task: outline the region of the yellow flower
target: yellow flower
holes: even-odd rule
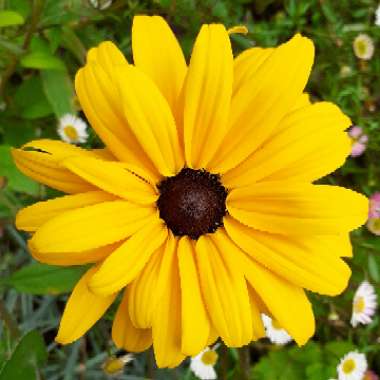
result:
[[[238,347],[265,336],[261,313],[271,316],[302,346],[314,333],[314,316],[304,288],[321,294],[334,295],[343,292],[350,275],[350,269],[341,258],[352,256],[348,233],[367,221],[368,203],[364,196],[342,187],[311,184],[342,165],[351,150],[351,141],[344,131],[352,122],[334,105],[327,102],[311,104],[303,92],[314,60],[313,42],[299,35],[277,48],[250,48],[233,60],[229,36],[223,24],[202,25],[188,66],[174,34],[161,17],[136,16],[132,24],[133,66],[110,41],[89,50],[86,64],[77,74],[75,84],[80,103],[91,125],[105,144],[106,149],[86,150],[62,142],[47,140],[33,141],[14,151],[15,161],[21,171],[44,184],[71,195],[35,204],[20,211],[16,221],[18,228],[33,233],[29,245],[32,255],[41,262],[57,265],[94,264],[75,287],[65,309],[56,341],[66,344],[78,339],[101,317],[124,287],[124,294],[114,320],[112,335],[117,346],[136,352],[146,350],[152,343],[159,367],[175,367],[186,357],[196,355],[220,336],[228,346]]]

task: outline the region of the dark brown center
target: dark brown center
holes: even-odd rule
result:
[[[175,176],[165,178],[158,186],[160,194],[157,204],[161,217],[173,233],[178,236],[182,236],[186,235],[195,240],[199,238],[203,234],[215,232],[219,227],[223,225],[223,218],[226,213],[226,202],[227,192],[221,183],[218,175],[212,174],[204,170],[196,170],[188,168],[184,168]]]

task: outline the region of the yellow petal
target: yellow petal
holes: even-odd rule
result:
[[[201,236],[197,242],[196,247],[196,255],[198,263],[202,290],[209,316],[218,334],[229,347],[239,347],[248,343],[252,338],[252,322],[250,306],[244,274],[241,267],[237,266],[233,258],[229,256],[228,247],[224,247],[218,238],[214,238],[218,233],[212,235],[213,239],[206,235]]]
[[[147,74],[155,83],[162,94],[166,99],[173,113],[178,121],[178,103],[180,94],[183,84],[187,69],[186,62],[181,48],[175,36],[166,21],[161,16],[150,16],[140,15],[134,17],[132,29],[132,46],[134,62],[136,66]]]
[[[229,194],[227,200],[227,208],[231,216],[248,226],[263,231],[288,235],[303,235],[307,234],[322,235],[333,235],[348,232],[362,225],[366,221],[368,212],[368,201],[366,197],[351,190],[336,186],[301,184],[282,181],[276,182],[266,182],[258,183],[248,187],[232,190]]]
[[[35,231],[50,219],[62,213],[67,211],[116,199],[113,195],[100,191],[92,191],[73,195],[69,195],[36,203],[30,206],[24,208],[17,213],[15,224],[18,229],[31,232]]]
[[[216,24],[202,26],[195,43],[192,54],[185,85],[184,122],[184,137],[186,162],[189,167],[198,168],[207,167],[208,163],[215,153],[226,133],[231,99],[233,70],[233,58],[229,36],[223,25]]]
[[[66,305],[61,321],[56,341],[62,344],[68,344],[78,339],[88,331],[102,316],[112,303],[116,297],[116,294],[109,295],[105,297],[95,295],[88,289],[88,282],[98,268],[94,267],[85,273],[75,287]]]
[[[138,166],[142,166],[154,175],[157,174],[153,165],[141,147],[133,133],[129,127],[123,111],[123,104],[119,93],[118,84],[120,80],[118,77],[118,68],[125,65],[115,64],[110,71],[95,61],[92,61],[83,68],[78,71],[75,78],[75,85],[77,94],[84,112],[91,125],[102,140],[114,155],[120,160]]]
[[[181,287],[182,319],[181,329],[182,331],[182,347],[181,351],[185,354],[191,356],[195,356],[206,347],[210,332],[210,322],[206,310],[199,281],[198,271],[196,265],[195,254],[192,241],[187,237],[182,237],[179,242],[178,247],[178,257]]]
[[[249,30],[248,29],[245,25],[237,25],[228,29],[228,31],[227,31],[229,35],[234,34],[248,34]]]
[[[156,252],[154,252],[148,262],[139,274],[128,287],[129,298],[129,302],[128,306],[130,319],[135,327],[144,329],[151,328],[153,317],[157,303],[160,299],[157,295],[157,288],[158,278],[166,245],[162,245]]]
[[[261,316],[261,313],[267,308],[262,306],[263,302],[257,294],[249,284],[246,285],[248,290],[251,308],[253,337],[252,338],[253,342],[254,341],[258,340],[266,336],[265,330]]]
[[[93,292],[100,295],[104,295],[111,294],[119,290],[136,278],[136,277],[144,267],[153,253],[161,247],[167,237],[167,231],[160,220],[156,217],[151,217],[145,224],[143,228],[140,227],[138,231],[107,258],[102,264],[98,272],[93,277],[90,282],[90,287]]]
[[[265,61],[253,74],[248,76],[232,98],[229,130],[218,152],[210,166],[214,172],[223,173],[239,164],[260,146],[273,132],[280,121],[292,108],[303,91],[309,76],[314,57],[314,46],[310,40],[297,34],[291,40],[275,49]]]
[[[124,201],[111,201],[85,207],[65,212],[48,221],[40,227],[31,239],[31,243],[38,252],[45,253],[82,251],[107,245],[121,240],[130,236],[140,229],[146,222],[147,218],[152,217],[155,211],[153,208],[146,208]]]
[[[273,52],[275,50],[272,48],[265,48],[255,47],[253,48],[247,49],[237,56],[234,60],[234,67],[233,90],[233,96],[238,93],[240,89],[244,84],[260,67]]]
[[[87,57],[87,62],[95,62],[99,64],[110,77],[112,77],[113,70],[115,65],[120,65],[128,63],[122,52],[118,49],[116,45],[110,41],[102,42],[96,47],[91,48],[88,52]]]
[[[310,97],[308,93],[303,93],[302,95],[298,97],[294,105],[294,106],[293,110],[297,110],[301,108],[309,106],[312,104],[310,100]]]
[[[153,324],[152,328],[153,336],[153,345],[156,362],[159,368],[166,367],[172,368],[177,366],[185,359],[185,355],[181,351],[181,292],[177,258],[176,249],[176,239],[170,234],[170,242],[167,244],[164,255],[165,263],[161,264],[165,267],[161,270],[158,286],[160,289],[160,299],[157,305],[153,318]]]
[[[340,294],[346,287],[351,273],[349,268],[339,256],[330,251],[326,251],[326,246],[318,243],[318,239],[303,237],[291,237],[261,232],[245,226],[234,220],[230,217],[225,217],[224,224],[227,232],[230,237],[240,248],[257,262],[270,270],[279,276],[296,285],[313,291],[321,294],[334,295]]]
[[[144,351],[152,345],[152,336],[151,329],[138,329],[133,326],[128,312],[129,298],[128,288],[124,293],[122,301],[119,306],[113,322],[112,331],[112,338],[118,348],[133,352],[140,352]]]
[[[39,182],[56,189],[68,193],[75,193],[95,190],[95,187],[77,176],[61,166],[60,161],[67,156],[93,157],[97,156],[93,152],[85,150],[75,146],[61,142],[52,140],[38,140],[32,141],[25,145],[20,149],[13,149],[12,154],[18,169],[28,176]]]
[[[144,174],[149,175],[144,171],[137,172],[136,168],[129,165],[118,162],[105,161],[95,158],[75,157],[71,157],[63,160],[62,165],[74,173],[88,182],[107,192],[121,197],[129,201],[141,204],[153,204],[157,199],[157,195],[153,186],[144,179]]]
[[[269,312],[279,323],[293,338],[299,345],[305,344],[313,335],[315,331],[315,322],[311,304],[307,298],[303,289],[294,285],[272,273],[272,272],[256,263],[253,259],[248,258],[242,251],[235,246],[236,250],[232,252],[236,261],[243,266],[246,278],[254,290],[265,304]]]
[[[119,85],[124,107],[124,112],[129,124],[137,139],[160,173],[165,176],[172,176],[183,167],[184,163],[179,143],[175,122],[168,103],[152,80],[140,70],[130,65],[131,66],[120,68],[120,81]]]
[[[105,259],[123,243],[120,242],[111,244],[101,247],[82,251],[66,252],[38,252],[29,240],[28,247],[30,252],[34,259],[45,264],[61,266],[80,265],[92,263],[96,263]]]
[[[269,177],[276,178],[276,174],[297,162],[301,172],[303,168],[303,162],[308,161],[309,156],[322,151],[329,145],[336,153],[328,159],[315,161],[315,167],[325,165],[324,169],[327,174],[342,165],[351,151],[351,141],[344,131],[351,123],[350,119],[343,114],[334,104],[322,102],[307,107],[303,107],[287,115],[281,122],[276,130],[276,134],[259,150],[255,152],[241,164],[223,176],[223,182],[228,188],[242,187]]]

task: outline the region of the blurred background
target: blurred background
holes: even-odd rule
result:
[[[0,380],[96,380],[112,378],[121,379],[195,379],[188,360],[176,370],[155,370],[151,352],[136,355],[133,361],[123,366],[124,352],[117,351],[110,339],[110,329],[115,307],[83,338],[72,345],[60,347],[54,341],[60,317],[68,294],[85,268],[57,268],[35,263],[28,254],[25,235],[16,230],[13,223],[17,210],[31,203],[53,197],[57,193],[32,181],[18,172],[11,159],[9,147],[18,146],[36,138],[69,139],[62,132],[64,115],[71,114],[86,121],[75,96],[73,82],[75,73],[84,63],[87,50],[105,40],[113,40],[131,61],[131,24],[134,14],[161,14],[168,20],[188,57],[196,34],[203,23],[220,22],[229,27],[246,24],[249,34],[231,36],[235,53],[254,46],[274,46],[285,41],[298,32],[310,37],[316,45],[316,60],[307,89],[313,101],[325,100],[337,103],[351,119],[355,128],[350,129],[353,145],[352,154],[341,169],[321,181],[341,185],[364,193],[373,199],[368,224],[352,234],[354,257],[350,262],[353,273],[348,289],[339,297],[331,298],[310,294],[317,320],[317,332],[313,340],[301,349],[292,343],[280,346],[266,339],[251,345],[243,359],[235,349],[215,348],[218,353],[215,369],[221,379],[243,379],[241,361],[250,358],[249,378],[261,380],[326,380],[338,377],[337,366],[346,353],[356,350],[365,354],[369,371],[360,380],[375,380],[380,372],[380,346],[379,315],[371,313],[369,322],[352,327],[351,321],[354,298],[360,284],[367,280],[379,293],[380,270],[380,196],[375,193],[380,190],[380,11],[375,0],[159,0],[0,0]],[[96,147],[101,143],[89,128],[81,141],[83,147]]]

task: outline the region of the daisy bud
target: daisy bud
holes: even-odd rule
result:
[[[380,236],[380,217],[375,217],[368,219],[368,220],[366,225],[369,231],[378,236]]]
[[[268,316],[264,314],[262,314],[262,318],[266,333],[267,338],[273,343],[279,345],[284,345],[292,341],[292,337],[287,333],[287,331],[280,326],[277,321],[274,320]]]
[[[89,0],[89,3],[95,8],[100,10],[104,10],[110,7],[111,6],[113,1],[111,0]]]
[[[126,354],[126,355],[119,357],[110,357],[103,363],[102,368],[105,373],[109,375],[118,375],[122,373],[125,365],[134,359],[133,355],[131,354]]]
[[[375,24],[376,26],[380,26],[380,4],[379,4],[375,12]]]

